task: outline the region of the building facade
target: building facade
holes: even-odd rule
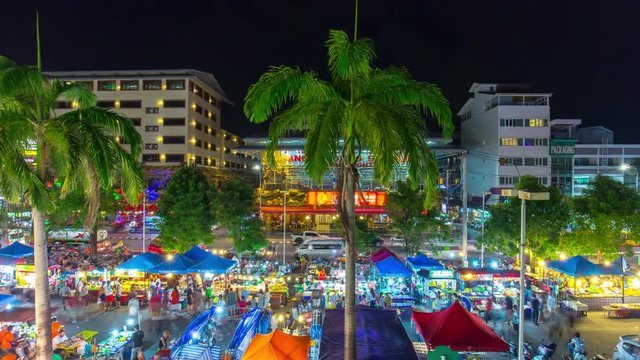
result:
[[[143,145],[143,153],[140,160],[147,166],[179,166],[183,164],[235,171],[249,171],[258,159],[245,153],[240,149],[243,143],[241,138],[222,129],[221,124],[221,113],[222,103],[227,101],[224,92],[212,74],[194,70],[159,70],[157,71],[93,71],[49,72],[45,75],[63,82],[75,82],[85,85],[96,94],[98,107],[111,109],[131,119],[142,137]],[[58,100],[57,111],[63,112],[73,109],[77,104]]]
[[[550,121],[550,93],[532,93],[530,84],[484,84],[474,83],[469,90],[470,97],[458,113],[462,127],[461,147],[469,152],[468,163],[468,197],[482,197],[484,192],[490,192],[497,195],[502,188],[512,188],[523,174],[537,177],[543,185],[550,185],[551,163],[549,157]]]

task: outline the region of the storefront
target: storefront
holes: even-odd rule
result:
[[[499,301],[504,297],[508,296],[514,298],[518,297],[518,285],[520,277],[518,271],[514,270],[478,269],[467,268],[458,270],[461,294],[472,300],[491,298],[495,301]]]

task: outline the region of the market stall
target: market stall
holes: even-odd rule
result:
[[[356,305],[356,328],[359,334],[366,334],[366,336],[356,336],[356,346],[359,359],[390,359],[419,360],[411,341],[395,310],[387,310],[377,309],[365,306]],[[323,320],[319,353],[319,360],[344,359],[344,312],[341,308],[336,310],[326,310]]]
[[[419,332],[424,339],[429,349],[432,350],[441,345],[448,346],[454,351],[477,352],[509,352],[509,345],[476,315],[469,312],[458,302],[455,302],[445,310],[431,313],[425,312],[414,311],[412,315],[413,320]]]
[[[503,297],[508,296],[512,298],[517,298],[518,294],[518,284],[520,276],[518,270],[504,270],[481,268],[464,268],[458,270],[460,285],[460,293],[472,301],[477,301],[490,298],[498,303]]]
[[[131,341],[133,331],[127,330],[113,330],[110,336],[104,340],[97,344],[96,351],[96,355],[98,358],[113,359],[122,359],[125,348]]]
[[[123,294],[129,294],[134,293],[139,296],[144,300],[146,296],[147,283],[146,274],[152,268],[164,262],[165,258],[163,256],[149,252],[144,252],[124,262],[116,267],[115,276],[121,282]],[[99,288],[99,286],[94,290],[97,298]],[[94,293],[90,287],[90,293],[93,297]]]
[[[33,256],[34,252],[33,247],[25,245],[19,242],[15,242],[5,247],[0,249],[0,256],[5,256],[15,258],[23,258]]]
[[[622,265],[597,265],[582,256],[575,256],[564,260],[552,261],[546,264],[546,278],[557,284],[562,297],[585,304],[589,310],[602,310],[613,304],[626,302],[635,303],[640,302],[640,278],[632,274],[626,274]],[[623,283],[628,284],[623,291]]]
[[[378,293],[383,294],[389,294],[392,299],[392,306],[397,307],[413,307],[412,282],[412,272],[406,268],[400,260],[393,256],[389,256],[383,260],[374,263],[374,267],[377,275],[376,285]]]
[[[31,289],[35,288],[35,269],[34,265],[26,264],[17,264],[15,268],[15,287],[20,288],[27,288]]]

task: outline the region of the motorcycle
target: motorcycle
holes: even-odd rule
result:
[[[518,357],[518,344],[513,342],[508,341],[505,339],[509,347],[509,352],[510,358],[515,359],[519,358]],[[524,342],[524,350],[523,354],[525,360],[532,360],[533,358],[533,348],[532,344]]]
[[[545,345],[544,340],[542,341],[537,350],[537,354],[533,357],[533,360],[546,360],[551,359],[553,354],[557,348],[557,344],[553,342],[546,344]]]

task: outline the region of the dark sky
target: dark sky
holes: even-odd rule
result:
[[[616,131],[616,142],[638,143],[640,62],[640,1],[634,0],[535,0],[475,0],[360,0],[360,35],[374,39],[378,55],[378,66],[399,65],[408,67],[417,79],[440,84],[456,113],[466,99],[468,89],[473,81],[533,82],[536,90],[552,92],[552,118],[581,118],[586,125],[601,124]],[[295,65],[325,73],[326,57],[323,45],[329,28],[340,28],[352,32],[353,0],[305,0],[131,1],[33,1],[3,0],[0,6],[0,53],[22,63],[35,63],[34,20],[36,7],[40,12],[45,70],[84,70],[193,68],[213,73],[235,105],[224,108],[223,127],[242,135],[255,134],[265,129],[248,123],[241,111],[243,98],[247,88],[270,65]]]

